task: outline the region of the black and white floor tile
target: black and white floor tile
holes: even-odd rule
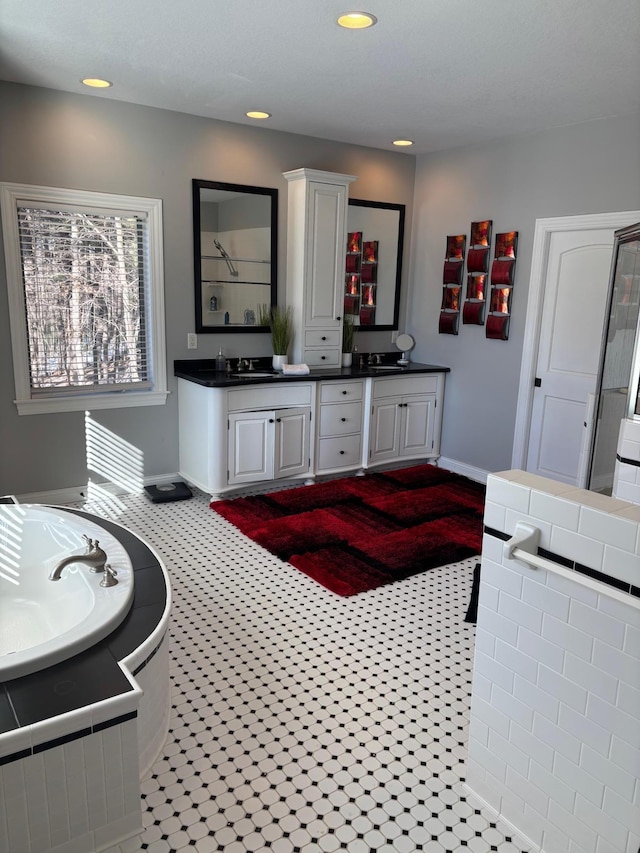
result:
[[[118,522],[144,537],[157,551],[170,571],[174,600],[171,631],[172,714],[169,735],[161,755],[142,785],[144,832],[109,853],[197,853],[263,851],[274,853],[415,853],[454,853],[522,853],[525,849],[488,814],[470,804],[463,790],[475,628],[463,621],[470,595],[474,558],[350,598],[340,598],[260,548],[209,509],[207,496],[197,491],[191,500],[154,506],[144,495],[87,502],[83,508]]]

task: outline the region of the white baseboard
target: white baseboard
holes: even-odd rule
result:
[[[457,473],[475,481],[486,484],[488,476],[490,472],[447,457],[441,456],[438,460],[438,467]]]
[[[62,505],[81,502],[88,499],[93,490],[93,496],[102,492],[106,495],[115,496],[130,494],[131,490],[111,482],[97,483],[89,482],[82,485],[55,490],[33,493],[27,493],[14,496],[18,502],[33,504]],[[438,466],[467,477],[472,480],[486,484],[489,472],[456,460],[441,456],[438,460]],[[181,481],[185,479],[177,473],[144,478],[143,486]],[[387,467],[403,467],[410,463],[397,461]],[[274,487],[274,483],[265,484],[265,491],[271,491]],[[292,480],[291,485],[297,485]]]
[[[43,492],[22,494],[13,496],[20,503],[56,505],[64,505],[86,501],[91,495],[95,498],[96,494],[103,493],[110,496],[119,496],[132,493],[130,490],[111,482],[95,483],[89,482],[79,486]],[[144,479],[143,486],[178,481],[183,479],[177,474],[166,474]]]
[[[511,835],[518,841],[521,847],[528,849],[532,853],[544,853],[543,849],[533,841],[506,818],[481,796],[469,786],[466,782],[462,782],[461,788],[471,805],[478,806],[492,815],[506,827]]]

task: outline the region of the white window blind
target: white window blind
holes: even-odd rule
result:
[[[147,219],[145,215],[123,215],[20,206],[17,211],[24,289],[31,386],[34,395],[55,393],[61,389],[86,391],[149,387],[146,336],[145,281],[148,250]]]
[[[20,413],[159,404],[166,400],[161,201],[53,188],[0,184],[6,254],[17,403]]]

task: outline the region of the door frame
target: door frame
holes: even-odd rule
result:
[[[512,468],[526,470],[534,389],[534,383],[539,349],[538,345],[545,292],[545,283],[551,237],[553,233],[582,230],[587,231],[610,228],[614,231],[640,220],[640,211],[627,211],[536,219],[524,335],[512,455]]]

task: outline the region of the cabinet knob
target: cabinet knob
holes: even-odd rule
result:
[[[337,316],[336,319],[338,321],[340,321],[342,319],[341,316]]]
[[[344,452],[346,451],[343,450],[339,451],[340,456],[341,455],[343,455],[346,453]]]
[[[323,355],[322,357],[321,355],[321,360],[325,360],[326,358],[327,357]]]
[[[282,419],[281,418],[277,418],[276,421],[276,422],[280,423]]]
[[[344,395],[347,395],[348,391],[347,393],[347,390],[342,390],[342,392],[340,392]]]
[[[271,418],[267,421],[270,423],[274,423],[274,419],[272,418]]]
[[[326,341],[327,340],[326,336],[322,336],[321,339],[322,341]]]
[[[344,417],[342,417],[341,420],[341,422],[346,422],[347,419]]]

